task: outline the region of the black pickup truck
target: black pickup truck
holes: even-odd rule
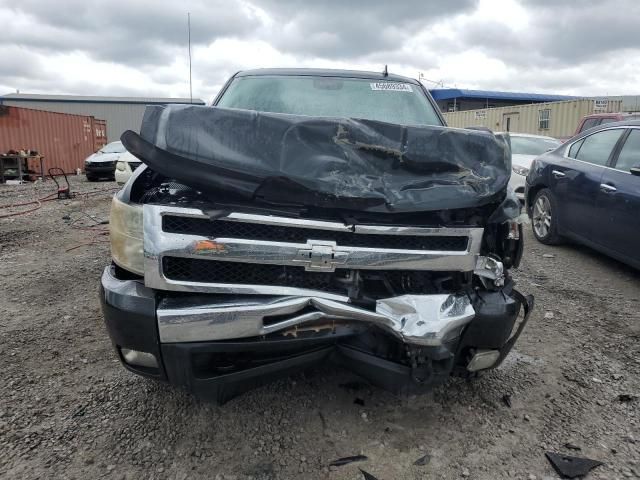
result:
[[[447,128],[432,98],[418,81],[395,75],[356,71],[271,69],[240,72],[229,80],[211,106],[148,107],[139,134],[129,131],[122,136],[124,147],[144,163],[114,198],[110,218],[112,260],[101,278],[101,299],[108,332],[123,365],[135,373],[171,383],[220,402],[284,374],[332,360],[377,385],[398,392],[420,392],[452,375],[471,375],[500,365],[527,322],[533,299],[516,291],[508,269],[518,266],[523,251],[519,203],[507,186],[512,167],[508,141],[489,132]]]

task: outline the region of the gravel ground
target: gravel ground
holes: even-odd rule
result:
[[[227,479],[362,479],[359,467],[380,479],[466,478],[475,479],[533,479],[558,478],[543,455],[548,450],[598,459],[606,464],[590,472],[589,479],[640,478],[640,272],[579,246],[545,247],[527,233],[525,257],[516,276],[521,291],[536,295],[536,309],[516,348],[502,367],[470,382],[455,378],[429,395],[401,399],[364,383],[346,371],[325,368],[283,380],[245,394],[220,407],[201,401],[178,390],[137,377],[121,368],[113,352],[100,315],[97,287],[101,271],[110,259],[103,226],[90,226],[108,217],[109,192],[95,192],[116,187],[112,182],[91,183],[73,177],[73,190],[92,193],[67,201],[50,201],[31,214],[0,220],[0,361],[3,367],[0,385],[0,478]],[[52,182],[37,185],[0,186],[0,205],[41,197],[53,190]],[[328,467],[331,460],[360,453],[369,459],[340,467]],[[429,461],[420,467],[413,463],[427,454]],[[620,394],[633,395],[631,401],[620,401]]]

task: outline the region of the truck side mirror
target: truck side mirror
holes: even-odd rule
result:
[[[631,174],[636,176],[640,176],[640,165],[636,165],[636,166],[630,168],[630,172]]]

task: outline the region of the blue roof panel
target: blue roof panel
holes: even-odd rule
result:
[[[429,91],[436,101],[442,100],[463,99],[501,100],[508,101],[548,102],[570,100],[575,99],[580,97],[539,93],[530,93],[512,92],[494,91],[474,90],[462,89],[447,88],[443,89],[433,89]]]

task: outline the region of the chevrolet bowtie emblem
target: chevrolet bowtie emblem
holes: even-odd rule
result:
[[[349,255],[348,252],[339,250],[336,246],[335,242],[331,242],[307,241],[307,248],[298,250],[297,255],[294,261],[298,263],[302,263],[307,271],[320,271],[333,272],[337,266],[345,263]]]

